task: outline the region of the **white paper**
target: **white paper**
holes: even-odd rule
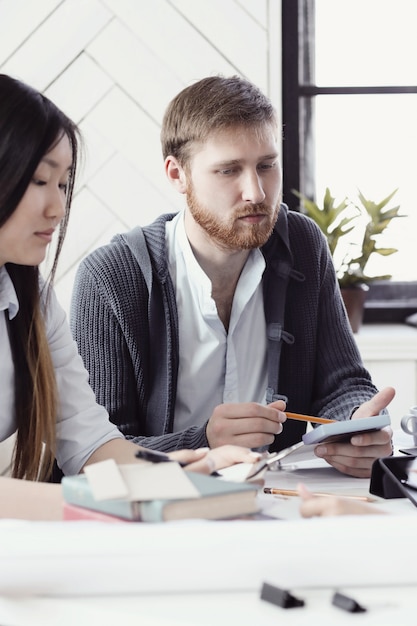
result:
[[[138,501],[161,499],[198,498],[200,495],[198,491],[187,475],[187,473],[177,462],[165,462],[163,463],[149,464],[137,465],[139,464],[125,465],[120,465],[119,469],[127,486],[130,501]]]
[[[279,452],[282,458],[276,463],[282,469],[289,467],[293,469],[300,464],[306,467],[316,467],[318,463],[321,467],[324,463],[328,467],[327,463],[314,455],[315,445],[306,445],[301,442],[296,446],[292,446]],[[245,482],[253,471],[256,464],[246,463],[240,463],[228,467],[218,471],[222,478],[229,481],[238,482]],[[257,478],[265,478],[269,472],[268,468],[261,474],[257,475]]]
[[[114,459],[110,459],[89,465],[84,468],[84,472],[87,477],[90,486],[94,497],[97,501],[108,499],[128,498],[129,494],[128,488],[122,476]]]
[[[86,466],[85,472],[93,494],[96,500],[116,499],[120,498],[130,501],[141,501],[161,499],[197,498],[200,494],[183,469],[175,462],[151,463],[141,463],[122,465],[117,465],[112,459]]]

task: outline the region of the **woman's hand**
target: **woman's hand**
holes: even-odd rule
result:
[[[314,496],[303,484],[299,484],[297,489],[302,500],[300,507],[300,512],[302,517],[329,516],[352,515],[375,514],[384,514],[385,512],[371,504],[337,496]]]
[[[186,464],[186,470],[206,474],[210,474],[220,469],[239,463],[255,463],[261,458],[261,454],[253,451],[248,448],[232,445],[224,445],[213,449],[207,448],[202,448],[195,450],[181,450],[169,453],[169,457],[173,460]]]

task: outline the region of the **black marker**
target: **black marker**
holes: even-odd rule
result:
[[[286,590],[264,582],[261,591],[261,599],[268,602],[285,609],[301,607],[305,606],[304,605],[304,600],[298,598]]]
[[[166,454],[162,452],[154,450],[148,449],[139,449],[135,454],[136,457],[142,460],[154,463],[169,462],[176,461],[172,459]],[[186,467],[187,463],[178,462],[181,467]]]
[[[175,461],[175,459],[171,459],[168,455],[162,452],[154,450],[148,449],[139,449],[135,454],[136,457],[142,460],[147,461],[152,463],[171,462],[176,462],[182,467],[186,467],[191,461],[187,463],[185,462]],[[215,471],[211,473],[211,476],[221,476],[218,472]]]
[[[357,601],[350,597],[346,595],[342,594],[338,592],[335,592],[332,599],[332,604],[337,607],[348,612],[353,613],[366,612],[366,608],[362,607]]]

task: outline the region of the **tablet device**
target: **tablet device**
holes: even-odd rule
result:
[[[302,439],[305,445],[313,444],[337,442],[349,442],[352,435],[378,430],[386,426],[390,425],[390,417],[388,413],[375,416],[341,421],[337,421],[326,424],[319,425],[312,430],[303,435]]]

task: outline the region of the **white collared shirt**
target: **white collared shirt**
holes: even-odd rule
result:
[[[56,298],[55,293],[51,292],[46,319],[47,337],[56,374],[60,402],[57,423],[57,457],[59,465],[65,474],[77,474],[93,451],[106,442],[122,435],[109,420],[106,410],[96,403],[94,394],[88,383],[88,375],[71,334],[65,315]],[[6,315],[12,319],[20,309],[15,289],[6,269],[3,265],[0,270],[0,441],[4,440],[16,431],[14,412],[14,376],[19,374],[14,367],[6,323]]]
[[[265,403],[267,380],[267,344],[261,279],[265,268],[265,259],[258,249],[251,251],[238,282],[234,296],[228,333],[219,317],[215,302],[211,296],[211,282],[196,260],[186,236],[184,224],[184,212],[180,212],[172,221],[167,222],[166,229],[169,269],[175,288],[179,322],[179,368],[174,425],[175,433],[193,425],[202,426],[210,417],[215,407],[223,403],[248,402],[252,401]]]

